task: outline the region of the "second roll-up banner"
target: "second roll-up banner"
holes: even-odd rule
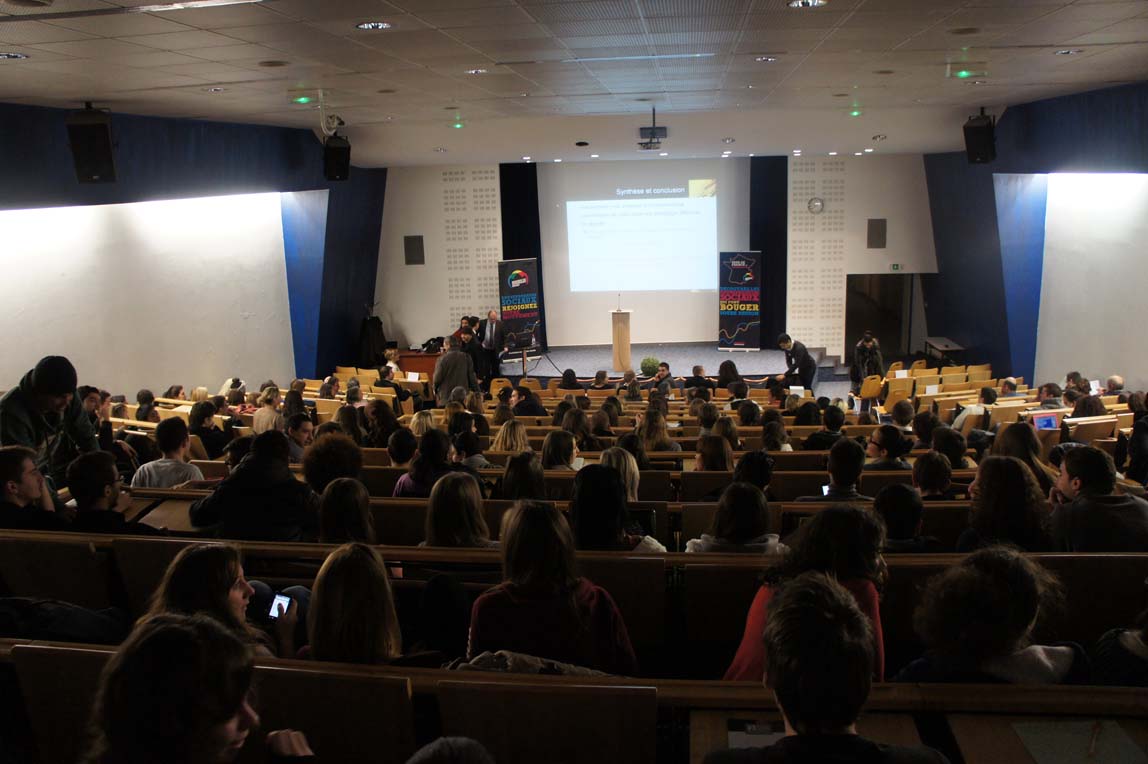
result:
[[[718,286],[719,328],[719,350],[760,350],[760,309],[761,283],[760,278],[761,252],[719,252]]]
[[[500,310],[506,333],[508,345],[511,350],[538,347],[541,341],[542,309],[538,287],[538,260],[533,259],[501,260],[498,265],[499,277]]]

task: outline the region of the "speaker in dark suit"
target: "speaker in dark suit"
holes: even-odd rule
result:
[[[500,356],[507,348],[505,328],[496,311],[492,310],[487,313],[487,318],[479,322],[477,338],[485,361],[484,377],[488,385],[490,379],[500,376]]]

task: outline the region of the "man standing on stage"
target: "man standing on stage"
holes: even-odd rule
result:
[[[817,367],[816,363],[804,344],[793,340],[788,334],[784,333],[778,336],[777,343],[779,348],[785,351],[785,357],[787,365],[787,371],[772,378],[774,383],[770,385],[770,389],[778,391],[771,394],[776,398],[781,399],[780,390],[784,384],[800,384],[804,389],[812,391]]]
[[[507,351],[504,326],[500,320],[496,311],[490,309],[485,320],[479,323],[477,335],[484,362],[484,378],[488,387],[491,379],[501,376],[500,367],[500,359],[501,353]]]

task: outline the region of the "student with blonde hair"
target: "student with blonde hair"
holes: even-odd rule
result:
[[[492,451],[518,453],[525,451],[532,451],[525,425],[519,420],[513,419],[503,423],[490,449]]]

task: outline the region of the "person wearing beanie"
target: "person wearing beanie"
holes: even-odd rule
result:
[[[47,475],[51,473],[55,451],[66,435],[79,453],[99,450],[98,441],[90,420],[76,395],[77,373],[70,361],[62,356],[47,356],[39,361],[34,368],[24,375],[18,386],[8,391],[0,400],[0,446],[18,445],[30,448],[35,454],[35,466]]]

